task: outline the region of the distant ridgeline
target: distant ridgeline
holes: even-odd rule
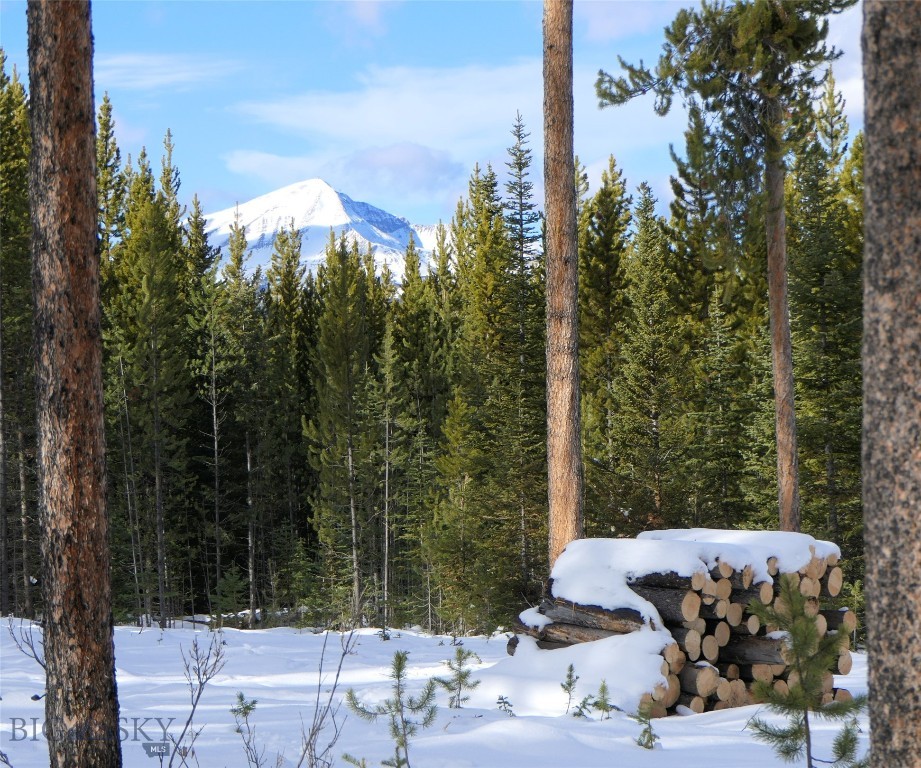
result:
[[[231,227],[238,213],[240,225],[245,226],[251,257],[248,268],[262,267],[264,272],[270,263],[276,233],[292,221],[302,236],[302,262],[313,274],[323,260],[331,228],[339,237],[344,232],[349,240],[354,239],[363,253],[372,246],[378,270],[386,264],[398,281],[402,278],[405,252],[411,234],[424,265],[434,246],[436,226],[430,225],[415,225],[370,204],[353,200],[319,178],[296,183],[230,208],[207,215],[207,232],[210,244],[221,249],[225,256]]]

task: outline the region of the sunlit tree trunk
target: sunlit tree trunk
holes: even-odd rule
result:
[[[863,37],[865,106],[865,243],[863,373],[864,378],[863,455],[863,496],[865,519],[867,623],[872,768],[905,768],[918,766],[921,737],[921,692],[916,671],[921,654],[921,100],[921,3],[865,0]]]
[[[787,283],[786,222],[784,202],[785,170],[780,142],[769,140],[765,160],[765,186],[767,194],[765,221],[767,244],[767,269],[772,361],[775,402],[775,424],[777,455],[779,528],[783,531],[800,531],[800,512],[798,479],[797,434],[794,399],[794,380]]]
[[[30,196],[33,231],[33,274],[39,500],[43,569],[46,730],[50,765],[54,768],[108,768],[121,765],[114,657],[106,491],[98,256],[96,249],[96,190],[91,18],[88,1],[30,0],[27,11],[32,147],[30,166]]]
[[[546,227],[546,285],[547,439],[549,524],[549,558],[551,566],[566,544],[583,536],[579,371],[578,359],[577,246],[576,201],[573,132],[573,105],[572,0],[545,0],[543,27],[544,128],[545,142],[544,162]]]

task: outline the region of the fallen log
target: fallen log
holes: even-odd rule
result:
[[[638,595],[647,600],[655,606],[664,622],[680,623],[684,621],[692,621],[700,616],[701,599],[699,594],[691,590],[676,590],[654,587],[634,586],[630,588]]]
[[[693,665],[687,665],[678,675],[682,691],[688,693],[705,698],[715,692],[720,680],[718,670],[708,664],[703,666]]]
[[[783,640],[764,637],[733,635],[725,647],[721,649],[720,658],[722,660],[739,664],[778,664],[785,663],[784,655],[785,645]]]
[[[515,632],[528,635],[540,641],[570,645],[578,643],[589,642],[607,638],[617,634],[608,630],[587,627],[559,622],[554,622],[539,628],[528,626],[516,621]]]
[[[825,618],[828,631],[838,631],[842,630],[849,634],[855,631],[857,626],[857,618],[855,613],[847,608],[840,609],[820,610],[820,614]]]
[[[672,627],[670,631],[677,644],[684,652],[688,660],[692,661],[697,661],[701,655],[701,647],[702,639],[701,635],[697,630],[680,627]]]
[[[720,651],[720,647],[716,638],[712,635],[705,635],[701,641],[701,654],[706,661],[712,664],[719,659]]]
[[[841,568],[836,566],[828,571],[820,580],[820,595],[827,597],[836,597],[840,594],[843,584],[843,572]]]
[[[679,697],[677,704],[687,708],[697,715],[705,711],[706,702],[705,698],[692,694],[682,693]]]
[[[585,606],[559,599],[551,600],[545,598],[541,603],[538,609],[540,613],[555,622],[560,622],[592,629],[599,629],[618,634],[626,634],[643,628],[646,624],[641,614],[634,609],[627,608],[607,609],[596,606]]]

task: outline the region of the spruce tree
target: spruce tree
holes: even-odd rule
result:
[[[349,246],[344,237],[337,241],[331,231],[324,264],[317,275],[322,307],[318,320],[315,364],[317,375],[317,409],[308,431],[312,443],[311,462],[318,478],[314,510],[314,523],[323,549],[325,573],[331,587],[331,597],[351,622],[359,622],[362,616],[366,569],[370,553],[362,534],[369,522],[361,492],[368,445],[362,401],[367,392],[367,379],[371,353],[367,330],[368,282],[356,245]]]
[[[618,416],[614,399],[615,382],[620,377],[622,337],[626,304],[626,256],[629,245],[628,229],[631,221],[631,201],[621,174],[612,155],[597,192],[584,204],[579,222],[580,340],[580,362],[582,373],[582,409],[586,496],[587,505],[586,528],[595,535],[609,535],[619,516],[620,499],[615,491],[615,476],[619,460],[613,441],[613,425]]]
[[[823,101],[810,121],[813,127],[795,159],[792,172],[791,199],[791,309],[793,314],[794,352],[799,374],[798,397],[802,414],[802,459],[804,487],[810,489],[803,509],[809,528],[840,544],[847,535],[849,553],[856,555],[860,552],[860,448],[858,439],[861,410],[860,348],[862,333],[861,245],[849,237],[849,213],[843,198],[841,177],[847,129],[840,98],[830,77]]]
[[[634,214],[636,229],[627,266],[628,310],[620,325],[619,336],[623,339],[620,368],[613,392],[614,406],[619,416],[610,426],[618,462],[619,499],[624,509],[624,525],[633,531],[647,527],[674,527],[684,523],[686,512],[681,471],[686,436],[683,409],[682,377],[686,369],[686,351],[681,343],[680,320],[671,301],[670,281],[675,278],[668,262],[669,255],[663,222],[654,213],[655,200],[647,184],[639,187],[639,200]]]

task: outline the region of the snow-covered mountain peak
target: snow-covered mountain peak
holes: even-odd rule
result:
[[[261,266],[264,270],[270,264],[275,234],[292,223],[302,233],[302,261],[313,271],[323,259],[330,229],[355,240],[363,252],[370,244],[379,268],[386,263],[398,279],[402,278],[404,253],[411,233],[425,260],[434,245],[433,227],[414,227],[407,221],[368,203],[357,201],[336,190],[322,179],[314,178],[292,184],[235,206],[207,215],[209,240],[213,245],[222,249],[226,247],[232,226],[237,216],[244,227],[252,254],[251,267]]]

